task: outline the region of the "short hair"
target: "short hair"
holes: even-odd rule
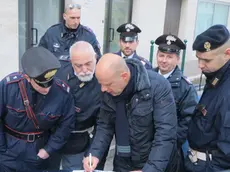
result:
[[[71,60],[71,56],[73,52],[73,51],[77,49],[79,51],[89,52],[91,54],[96,56],[96,53],[93,48],[91,44],[85,41],[78,41],[76,42],[71,46],[69,50],[70,58]],[[96,57],[95,58],[96,60]]]
[[[81,5],[80,4],[70,3],[72,4],[67,4],[65,7],[64,12],[66,12],[68,10],[77,9],[81,10]]]

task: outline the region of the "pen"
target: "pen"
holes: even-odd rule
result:
[[[89,153],[89,165],[91,169],[92,167],[92,155],[93,154]]]

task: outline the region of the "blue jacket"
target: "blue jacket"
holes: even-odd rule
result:
[[[212,154],[212,159],[208,166],[215,171],[219,171],[227,169],[230,169],[230,102],[230,88],[229,90],[230,82],[230,60],[218,71],[211,76],[207,76],[206,84],[203,93],[195,111],[189,128],[188,137],[189,144],[192,149],[197,150],[203,152],[207,152]]]
[[[142,172],[164,171],[168,164],[173,148],[176,144],[176,137],[177,123],[176,108],[170,84],[161,76],[152,70],[146,70],[144,66],[140,61],[133,58],[125,60],[137,69],[137,79],[135,87],[136,92],[132,97],[130,102],[128,104],[131,106],[127,106],[127,114],[130,130],[131,159],[136,159],[132,163],[132,167],[125,170],[130,171],[134,169],[132,168],[138,169],[142,168]],[[93,155],[101,159],[112,139],[115,132],[116,104],[109,93],[103,93],[101,109],[97,125],[97,131],[89,152]],[[114,166],[121,166],[118,161],[117,156],[115,156]],[[125,163],[123,166],[127,166]]]
[[[190,81],[184,76],[178,66],[177,66],[171,75],[167,78],[171,85],[173,93],[177,108],[177,113],[178,123],[177,136],[179,145],[177,146],[181,146],[184,143],[187,138],[188,127],[192,116],[198,101],[198,96],[196,91],[194,87]],[[155,71],[158,72],[160,68],[155,68]]]
[[[12,73],[3,79],[0,83],[0,118],[2,122],[0,125],[0,152],[3,151],[3,152],[10,147],[12,148],[11,151],[13,151],[16,157],[23,153],[25,154],[26,150],[25,146],[27,142],[16,138],[12,139],[8,134],[4,132],[4,125],[6,125],[12,129],[21,132],[36,132],[37,130],[33,124],[32,120],[28,118],[26,113],[25,108],[20,91],[18,84],[18,82],[22,80],[25,86],[29,101],[32,107],[40,127],[39,131],[43,131],[49,133],[51,129],[55,128],[55,132],[49,135],[48,140],[44,142],[46,143],[43,148],[50,154],[58,150],[65,144],[68,139],[70,132],[73,128],[75,119],[73,98],[69,93],[69,87],[65,83],[58,79],[54,78],[54,81],[48,94],[46,95],[42,95],[33,90],[32,86],[28,82],[25,78],[23,74],[19,73]],[[37,139],[34,143],[30,143],[36,145],[37,143]],[[33,99],[35,95],[36,99]],[[7,141],[12,140],[9,142]]]
[[[135,52],[132,58],[134,58],[140,60],[147,70],[148,69],[152,69],[153,68],[151,63],[146,59],[145,58],[140,56],[135,53],[137,52]],[[121,51],[114,53],[118,55],[121,56]]]
[[[77,29],[75,33],[66,28],[63,21],[62,23],[57,24],[50,27],[43,36],[40,41],[39,46],[42,46],[52,52],[56,56],[58,57],[62,55],[69,55],[69,49],[75,42],[80,41],[85,41],[90,43],[93,47],[99,58],[101,57],[100,47],[95,35],[89,28],[80,24]]]

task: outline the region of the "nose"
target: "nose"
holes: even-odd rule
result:
[[[88,71],[86,66],[84,64],[82,67],[82,72],[86,73]]]
[[[102,92],[106,92],[107,90],[108,89],[104,86],[101,86],[101,90]]]
[[[198,60],[198,67],[202,70],[204,67],[204,62],[203,64],[202,60]]]

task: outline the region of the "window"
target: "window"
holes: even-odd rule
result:
[[[197,15],[195,33],[195,37],[202,32],[207,29],[211,26],[215,24],[222,24],[226,26],[227,26],[229,10],[229,5],[225,4],[203,1],[199,1],[198,4]]]

